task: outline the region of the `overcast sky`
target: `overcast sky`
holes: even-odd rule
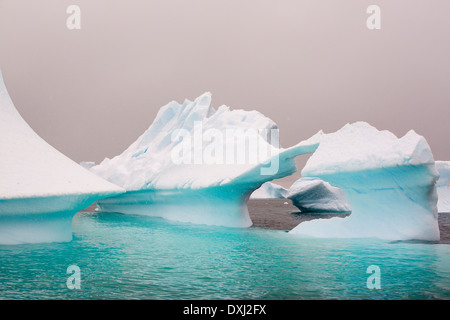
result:
[[[24,118],[41,137],[75,161],[89,160],[99,162],[105,157],[112,157],[120,153],[150,125],[160,107],[173,100],[181,102],[186,98],[192,100],[206,91],[212,92],[214,107],[225,104],[233,108],[257,110],[274,120],[279,125],[282,146],[287,147],[309,137],[320,129],[331,133],[349,122],[365,120],[379,129],[388,129],[400,137],[412,128],[428,140],[436,160],[450,160],[450,0],[371,0],[281,0],[163,0],[157,1],[139,0],[27,0],[0,0],[0,67],[9,92],[17,108]],[[66,9],[71,3],[81,7],[81,30],[68,30]],[[376,3],[381,9],[381,30],[368,30],[366,7]],[[305,159],[299,159],[300,167]]]

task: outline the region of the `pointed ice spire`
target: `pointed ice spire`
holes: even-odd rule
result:
[[[122,193],[123,189],[91,173],[61,153],[45,141],[28,125],[15,108],[7,91],[0,71],[0,244],[71,240],[71,219],[76,212],[88,206],[99,199]]]

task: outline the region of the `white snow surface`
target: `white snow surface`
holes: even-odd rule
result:
[[[293,203],[302,212],[350,212],[351,208],[345,195],[344,191],[336,187],[330,185],[329,183],[318,178],[312,178],[304,177],[299,179],[289,188],[287,196]]]
[[[149,189],[197,189],[240,182],[258,181],[260,183],[290,174],[296,170],[290,165],[285,169],[283,161],[291,159],[300,154],[313,152],[317,147],[318,143],[314,140],[304,141],[290,148],[284,149],[273,143],[265,134],[278,129],[274,122],[257,111],[233,110],[223,105],[216,110],[211,106],[211,95],[208,91],[193,101],[186,100],[181,104],[174,101],[161,108],[152,124],[144,133],[121,154],[111,159],[107,158],[89,170],[128,191],[135,191]],[[251,162],[248,156],[241,164],[236,160],[226,163],[226,152],[230,146],[236,151],[242,147],[252,154],[247,140],[231,139],[226,135],[226,130],[249,130],[246,132],[261,132],[257,137],[257,146],[258,160]],[[222,148],[223,152],[222,163],[213,158],[208,160],[204,155],[209,155],[209,141],[205,141],[199,146],[196,128],[200,124],[203,134],[211,129],[221,134]],[[187,163],[176,163],[173,159],[173,155],[176,150],[183,152],[181,135],[176,134],[180,129],[189,134],[193,141],[188,151],[192,156],[192,161]],[[272,159],[279,160],[280,170],[262,177],[254,171],[270,166],[266,163]],[[201,141],[206,138],[200,136]]]
[[[412,165],[429,164],[434,163],[433,157],[428,144],[424,137],[417,134],[412,130],[402,137],[398,139],[392,132],[385,130],[379,131],[368,123],[360,121],[351,124],[347,124],[335,133],[323,134],[319,135],[316,139],[320,141],[320,146],[310,158],[301,172],[308,176],[314,177],[316,172],[322,174],[327,174],[339,172],[368,170],[383,167],[390,167],[406,165]]]
[[[38,135],[33,130],[23,119],[14,106],[7,91],[0,72],[0,149],[2,153],[0,160],[0,200],[61,195],[86,194],[117,194],[124,191],[120,188],[86,170],[51,146]]]
[[[309,159],[302,172],[302,177],[317,177],[343,190],[352,208],[351,216],[344,218],[318,219],[301,223],[289,233],[303,236],[334,238],[378,238],[392,240],[417,240],[438,241],[440,237],[437,216],[437,200],[436,183],[438,176],[431,150],[425,138],[410,130],[402,139],[387,131],[380,131],[364,122],[352,123],[333,133],[320,136],[320,145],[316,151]]]

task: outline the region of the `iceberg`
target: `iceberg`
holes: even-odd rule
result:
[[[161,108],[149,128],[123,152],[111,159],[107,158],[97,165],[90,168],[91,172],[125,189],[126,193],[96,202],[100,211],[161,217],[171,220],[202,224],[235,227],[248,227],[253,224],[248,213],[247,204],[250,194],[265,182],[289,175],[296,171],[294,156],[314,152],[318,146],[317,137],[313,137],[294,146],[284,149],[279,146],[278,128],[274,122],[257,111],[233,110],[223,105],[216,110],[211,106],[211,95],[208,91],[193,101],[187,100],[180,104],[174,101]]]
[[[33,130],[24,120],[14,106],[5,86],[0,71],[0,149],[2,153],[0,160],[0,244],[13,244],[70,241],[72,237],[71,225],[73,216],[79,211],[87,207],[98,199],[119,194],[124,190],[98,177],[71,160],[51,146],[39,136]]]
[[[96,165],[96,163],[91,161],[83,161],[79,163],[79,165],[86,169],[89,169]]]
[[[298,209],[302,212],[329,213],[331,212],[338,213],[347,213],[351,211],[351,208],[345,195],[344,191],[336,187],[330,185],[329,183],[318,178],[303,177],[299,179],[289,188],[287,196]]]
[[[343,190],[352,208],[351,216],[320,219],[301,223],[289,232],[294,235],[329,238],[377,238],[389,240],[412,240],[438,241],[440,237],[437,216],[437,200],[436,183],[438,176],[431,150],[424,137],[417,134],[412,130],[400,139],[387,130],[380,131],[364,122],[357,122],[345,126],[334,133],[320,135],[320,145],[308,161],[301,172],[304,177],[317,177]]]
[[[438,205],[438,212],[450,212],[450,189],[448,185],[450,178],[450,161],[436,161],[435,163],[437,171],[439,172],[440,177],[437,183],[438,202],[437,207]]]
[[[277,198],[281,199],[286,198],[286,196],[288,192],[288,190],[279,185],[276,184],[271,182],[266,182],[261,185],[261,187],[257,189],[251,194],[250,199],[272,199]]]

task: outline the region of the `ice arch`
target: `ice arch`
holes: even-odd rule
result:
[[[224,105],[215,110],[211,104],[211,93],[205,93],[193,101],[186,100],[183,104],[172,102],[161,108],[152,124],[144,133],[121,154],[111,159],[106,159],[97,166],[93,166],[90,170],[101,177],[126,189],[126,194],[97,201],[99,209],[104,212],[118,212],[162,217],[166,219],[203,224],[236,227],[248,227],[252,225],[247,208],[247,201],[251,193],[265,182],[292,174],[296,170],[295,157],[299,155],[314,152],[319,144],[314,137],[289,148],[281,148],[274,137],[268,134],[279,130],[274,122],[257,111],[232,110]],[[222,161],[215,163],[205,163],[201,156],[206,154],[211,146],[209,138],[212,131],[219,139],[216,146],[219,150],[225,150]],[[240,156],[237,150],[253,150],[253,155],[258,154],[257,161],[252,162],[249,156],[243,162],[227,163],[230,155],[228,150],[235,150],[236,159]],[[173,150],[180,150],[185,155],[191,156],[192,162],[188,156],[179,163],[173,159]],[[192,138],[192,143],[184,144],[177,132],[182,133],[182,137]],[[252,148],[249,143],[254,143]]]
[[[349,217],[316,220],[301,223],[289,233],[302,236],[339,238],[368,238],[372,237],[391,240],[405,240],[414,239],[432,241],[438,241],[440,236],[437,218],[437,202],[436,183],[438,175],[430,148],[425,139],[413,131],[409,131],[405,136],[399,139],[389,131],[379,131],[365,122],[357,122],[345,126],[337,132],[323,135],[318,148],[308,161],[302,172],[303,176],[320,178],[344,190],[353,212]]]

